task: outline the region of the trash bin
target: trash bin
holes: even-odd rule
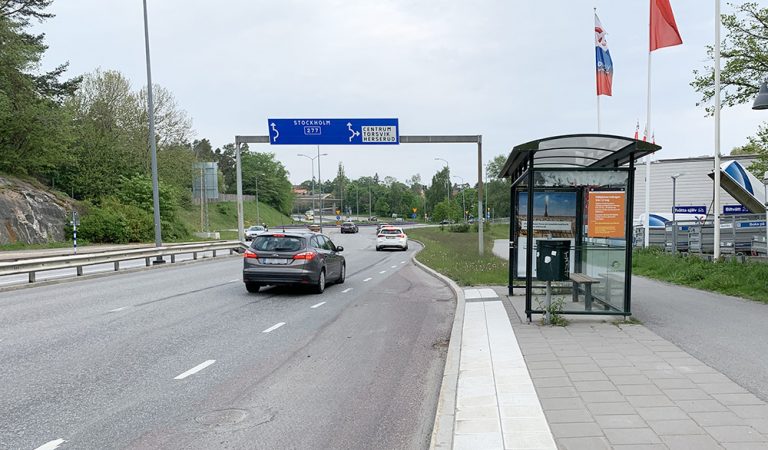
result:
[[[536,269],[537,279],[541,281],[567,281],[569,278],[569,264],[570,240],[539,240],[537,243],[537,252]]]

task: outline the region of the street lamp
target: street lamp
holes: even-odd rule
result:
[[[327,152],[314,157],[304,154],[298,154],[298,156],[302,156],[307,158],[311,160],[312,168],[312,175],[311,173],[312,181],[312,189],[311,193],[312,199],[312,203],[313,221],[314,223],[315,203],[315,186],[314,165],[314,161],[320,156],[327,156]]]
[[[462,193],[463,218],[465,224],[467,222],[466,209],[465,199],[464,188],[465,183],[463,177],[459,176],[454,176],[452,177],[461,179],[462,185],[461,191]]]
[[[672,174],[671,178],[673,182],[673,193],[672,191],[673,196],[672,215],[673,221],[672,219],[673,225],[673,254],[676,253],[677,245],[677,236],[678,226],[676,220],[676,179],[685,174],[681,173],[677,173],[673,175]]]
[[[151,165],[153,189],[153,208],[155,239],[155,243],[156,247],[162,247],[162,241],[158,182],[157,159],[153,94],[153,90],[151,74],[150,49],[148,28],[147,7],[146,0],[143,0],[143,10],[145,38],[145,47],[147,78],[147,102],[149,126],[149,141],[151,152]],[[153,264],[161,264],[165,262],[162,256],[157,256]]]
[[[448,161],[442,158],[436,157],[435,160],[438,160],[443,161],[448,169],[448,173],[450,173],[450,169]],[[448,178],[447,183],[447,200],[450,201],[450,181]]]
[[[758,94],[754,101],[752,109],[755,110],[763,110],[768,109],[768,78],[761,83]]]

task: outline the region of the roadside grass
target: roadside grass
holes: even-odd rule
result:
[[[263,203],[259,203],[259,214],[257,223],[256,203],[252,201],[243,202],[244,223],[246,228],[252,225],[265,223],[270,227],[293,223],[292,219],[276,210],[270,206]],[[236,202],[220,202],[208,204],[208,215],[209,229],[212,231],[237,230],[237,207]],[[179,215],[191,231],[200,231],[200,205],[194,205],[186,209],[179,211]],[[236,236],[237,232],[232,232],[233,239]]]
[[[490,228],[488,233],[492,239],[509,239],[509,229],[510,223],[501,223],[499,224],[491,224]]]
[[[5,251],[33,250],[42,249],[49,249],[68,248],[73,246],[73,241],[68,241],[52,242],[36,244],[28,244],[20,242],[9,244],[0,244],[0,252]],[[79,239],[78,244],[79,247],[89,245],[89,242]]]
[[[639,249],[634,251],[633,258],[633,273],[638,275],[705,290],[768,303],[768,264],[756,262],[743,262],[732,261],[711,262],[695,256],[683,256],[667,254],[662,249]]]
[[[415,239],[424,243],[425,248],[417,254],[416,259],[433,269],[452,279],[461,286],[485,285],[507,285],[508,266],[506,261],[492,254],[491,250],[493,241],[491,233],[486,233],[484,241],[485,245],[485,256],[478,256],[478,242],[476,232],[458,233],[434,227],[413,229],[408,231],[409,238]]]

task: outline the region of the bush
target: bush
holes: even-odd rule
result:
[[[153,213],[131,204],[126,205],[114,198],[103,199],[99,206],[89,206],[87,213],[83,215],[78,231],[78,236],[91,242],[98,243],[113,243],[150,242],[154,240],[154,222]],[[163,240],[181,240],[187,238],[190,234],[185,224],[175,217],[170,220],[161,220]]]
[[[111,207],[94,207],[85,215],[81,218],[78,233],[81,237],[92,242],[107,243],[125,243],[129,241],[128,234],[128,223],[125,216],[121,210]]]
[[[449,229],[450,232],[461,233],[465,233],[469,232],[470,228],[470,225],[466,223],[463,223],[459,224],[451,225]]]

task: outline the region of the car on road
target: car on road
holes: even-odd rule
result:
[[[357,225],[353,222],[349,221],[347,222],[343,222],[340,227],[340,231],[342,234],[345,233],[358,233],[359,230]]]
[[[308,227],[309,231],[314,232],[320,232],[321,230],[321,228],[319,224],[309,224]]]
[[[295,285],[311,287],[315,293],[323,293],[328,282],[344,283],[346,274],[346,260],[340,253],[344,250],[342,246],[336,246],[327,235],[301,231],[294,233],[281,233],[269,232],[256,236],[249,247],[244,253],[243,278],[247,292],[257,293],[263,285]]]
[[[376,233],[379,234],[379,233],[383,228],[393,226],[387,223],[380,223],[382,224],[378,224],[376,229]]]
[[[245,232],[245,236],[246,240],[252,240],[254,237],[264,233],[268,231],[264,226],[259,225],[255,225],[248,228]]]
[[[402,228],[389,226],[381,229],[377,235],[376,250],[379,251],[385,248],[399,248],[404,251],[408,249],[408,238]]]

